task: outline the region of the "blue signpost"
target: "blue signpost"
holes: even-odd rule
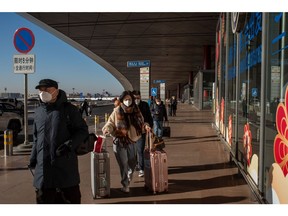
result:
[[[26,54],[31,51],[34,46],[35,42],[35,38],[33,33],[30,29],[23,27],[18,29],[17,29],[14,34],[13,42],[15,47],[17,51],[23,54],[23,58],[27,58],[28,54],[27,56]],[[27,149],[31,150],[32,148],[32,143],[29,142],[28,135],[28,111],[27,107],[28,91],[28,77],[27,73],[24,73],[24,86],[25,84],[24,91],[24,133],[25,139],[23,144],[16,146],[19,151]],[[33,59],[33,63],[35,67],[35,62]]]
[[[256,88],[252,88],[252,97],[257,97],[258,95],[258,89]]]
[[[157,88],[151,88],[151,96],[155,96],[153,97],[157,96]]]
[[[35,42],[35,38],[33,33],[30,29],[26,28],[20,28],[16,30],[14,34],[14,38],[13,42],[15,47],[17,51],[21,53],[26,54],[30,51],[31,51],[34,46]]]

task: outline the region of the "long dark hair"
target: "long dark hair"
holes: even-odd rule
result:
[[[135,100],[133,93],[130,91],[125,91],[120,95],[119,99],[122,104],[125,96],[129,95],[132,99],[132,103],[129,107],[130,109],[130,106],[133,110],[131,113],[127,112],[125,112],[121,105],[119,110],[120,114],[120,115],[124,117],[124,119],[127,129],[129,130],[131,125],[129,124],[131,123],[135,127],[137,135],[143,134],[142,133],[142,126],[144,122],[142,121],[141,120],[141,114],[140,110],[137,105],[136,107]],[[129,120],[130,118],[130,121]]]

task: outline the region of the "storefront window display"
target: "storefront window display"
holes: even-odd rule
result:
[[[267,99],[265,129],[265,142],[264,147],[265,151],[264,159],[265,181],[266,191],[265,196],[269,203],[288,203],[288,180],[287,176],[288,170],[288,138],[287,133],[288,125],[287,127],[288,118],[287,114],[288,110],[288,90],[287,86],[288,82],[288,43],[286,33],[288,29],[288,18],[287,13],[269,13],[269,23],[268,30],[269,34],[268,41],[269,46],[268,51],[268,69],[266,75],[267,79],[266,90]]]
[[[243,30],[239,33],[240,41],[239,48],[240,46],[239,81],[239,99],[240,99],[238,108],[240,112],[238,116],[239,122],[238,128],[239,138],[239,142],[238,157],[246,170],[250,175],[256,184],[258,184],[258,163],[260,139],[260,123],[261,107],[260,103],[261,81],[261,62],[262,40],[262,13],[246,13],[246,21]],[[246,136],[248,132],[249,137]]]
[[[221,16],[221,23],[220,28],[221,26],[220,50],[221,52],[220,53],[219,72],[219,87],[220,85],[219,92],[219,98],[220,104],[219,102],[220,122],[220,130],[224,137],[226,132],[226,131],[225,113],[225,109],[224,111],[225,105],[225,81],[226,61],[226,48],[227,44],[226,25],[226,15],[224,12]]]
[[[231,147],[234,154],[234,156],[236,152],[235,143],[235,134],[236,124],[235,126],[236,120],[236,44],[236,35],[231,32],[233,31],[229,31],[229,45],[228,66],[228,84],[227,101],[229,101],[227,104],[227,114],[228,122],[226,135],[226,139],[229,146]]]

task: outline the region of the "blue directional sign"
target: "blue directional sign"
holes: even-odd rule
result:
[[[16,30],[14,34],[14,41],[13,39],[14,46],[18,52],[25,54],[26,54],[30,51],[31,51],[34,46],[35,42],[35,38],[33,33],[30,29],[26,28],[20,28]]]
[[[258,95],[258,89],[256,88],[252,88],[251,92],[252,90],[252,97],[257,97]]]
[[[151,88],[151,96],[157,96],[157,88]]]
[[[127,67],[150,67],[150,60],[141,60],[139,61],[127,61]]]
[[[165,80],[153,80],[153,82],[154,84],[165,83]]]

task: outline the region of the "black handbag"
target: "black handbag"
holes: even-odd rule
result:
[[[163,128],[163,137],[171,137],[171,129],[169,125],[169,121],[165,122],[164,121]]]
[[[163,139],[161,138],[155,137],[155,139],[153,143],[153,148],[156,150],[163,150],[165,147],[165,143]]]

